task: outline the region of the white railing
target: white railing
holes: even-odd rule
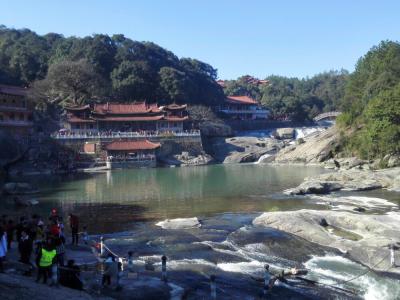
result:
[[[133,162],[152,161],[156,160],[156,156],[154,155],[149,154],[147,155],[143,155],[127,157],[115,157],[113,156],[109,157],[108,156],[106,161],[111,162],[128,162],[126,163]]]
[[[141,138],[164,137],[193,137],[200,136],[200,130],[190,130],[192,131],[171,132],[167,131],[143,132],[76,132],[78,133],[72,132],[62,132],[53,134],[52,137],[55,139],[102,139],[125,138]]]
[[[222,109],[221,112],[229,114],[235,114],[239,113],[246,114],[269,114],[269,111],[267,110],[236,110]]]

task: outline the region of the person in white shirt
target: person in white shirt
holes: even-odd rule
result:
[[[1,273],[4,272],[3,261],[7,253],[7,235],[3,227],[0,226],[0,271]]]

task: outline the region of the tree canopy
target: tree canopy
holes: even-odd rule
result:
[[[103,99],[109,101],[119,101],[146,100],[150,102],[183,102],[191,104],[216,105],[224,99],[223,91],[215,81],[218,71],[208,64],[192,58],[179,58],[171,52],[151,42],[141,42],[132,40],[121,34],[110,36],[102,34],[96,34],[82,38],[74,37],[65,37],[55,33],[51,33],[41,36],[27,29],[17,30],[0,26],[0,83],[7,84],[40,87],[40,94],[48,86],[47,94],[55,93],[62,94],[65,99],[65,85],[73,82],[67,80],[60,91],[61,85],[49,86],[45,82],[60,83],[67,75],[56,71],[67,66],[74,66],[74,71],[85,62],[84,69],[89,69],[97,79],[101,81]],[[71,102],[83,103],[93,100],[88,98],[95,95],[91,92],[86,92]],[[69,90],[76,89],[70,85]],[[96,85],[90,84],[90,89]]]
[[[345,92],[344,100],[342,105],[344,112],[338,120],[342,128],[351,129],[351,134],[347,136],[346,145],[349,151],[366,158],[382,157],[388,154],[400,154],[400,43],[391,41],[383,41],[378,46],[374,46],[370,51],[357,62],[355,70],[350,76]]]
[[[273,118],[279,119],[286,118],[302,121],[311,119],[322,112],[337,110],[344,95],[345,87],[349,73],[343,69],[340,71],[332,71],[319,74],[310,78],[302,79],[271,75],[265,79],[269,81],[269,84],[255,84],[247,80],[248,76],[243,76],[236,80],[226,82],[225,93],[229,95],[248,95],[260,101],[270,109]]]

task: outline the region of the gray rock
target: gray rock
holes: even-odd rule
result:
[[[398,155],[390,155],[387,161],[387,167],[390,168],[400,166],[400,156]]]
[[[400,212],[392,212],[391,214],[381,215],[362,214],[349,212],[338,211],[298,210],[299,211],[277,212],[267,212],[256,218],[253,222],[254,225],[259,226],[271,227],[280,230],[296,235],[309,241],[322,245],[338,249],[343,252],[346,252],[349,257],[378,271],[385,271],[389,269],[390,265],[388,245],[397,242],[400,235],[400,230],[398,224],[400,216]],[[326,219],[327,223],[338,230],[330,231],[319,225],[321,218]],[[389,272],[400,274],[400,268],[391,268]],[[352,236],[359,237],[355,239],[348,238]]]
[[[337,159],[338,164],[339,162],[340,168],[347,169],[351,169],[357,167],[359,167],[365,164],[367,164],[367,161],[359,159],[356,157],[351,157],[347,158],[343,158]]]
[[[295,134],[295,129],[293,128],[278,128],[275,134],[276,138],[281,139],[293,139]]]
[[[308,163],[317,163],[325,161],[331,158],[333,153],[337,146],[339,142],[339,134],[335,127],[329,129],[324,131],[318,132],[308,137],[304,137],[304,143],[287,147],[282,149],[277,153],[275,161],[281,163],[293,163],[301,162]]]
[[[327,194],[333,191],[335,191],[339,190],[343,188],[342,184],[338,182],[322,181],[305,181],[296,188],[290,189],[283,192],[286,194],[295,195],[316,194]]]
[[[252,137],[240,136],[232,138],[220,138],[212,140],[212,155],[217,161],[225,163],[234,163],[253,162],[257,162],[259,158],[263,155],[267,153],[273,155],[283,146],[283,142],[275,139],[269,138],[262,138]]]
[[[349,170],[341,170],[338,172],[324,174],[310,178],[306,178],[306,180],[297,187],[285,191],[285,193],[297,195],[312,194],[320,194],[327,193],[338,190],[355,191],[361,191],[385,188],[395,191],[400,191],[400,167],[395,168],[385,169],[376,171],[351,169]]]
[[[206,123],[201,124],[200,128],[202,135],[209,137],[229,137],[233,135],[233,132],[230,126],[227,125],[222,123],[208,122],[204,122]]]
[[[187,218],[167,219],[156,223],[156,226],[159,226],[164,229],[186,229],[200,227],[201,225],[197,217],[192,217],[194,218]]]

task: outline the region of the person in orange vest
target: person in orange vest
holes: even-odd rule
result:
[[[36,281],[38,283],[43,276],[43,283],[46,284],[47,282],[48,277],[51,277],[51,269],[56,260],[56,250],[52,243],[53,242],[49,239],[39,250],[36,259],[36,263],[38,267],[38,273]]]

